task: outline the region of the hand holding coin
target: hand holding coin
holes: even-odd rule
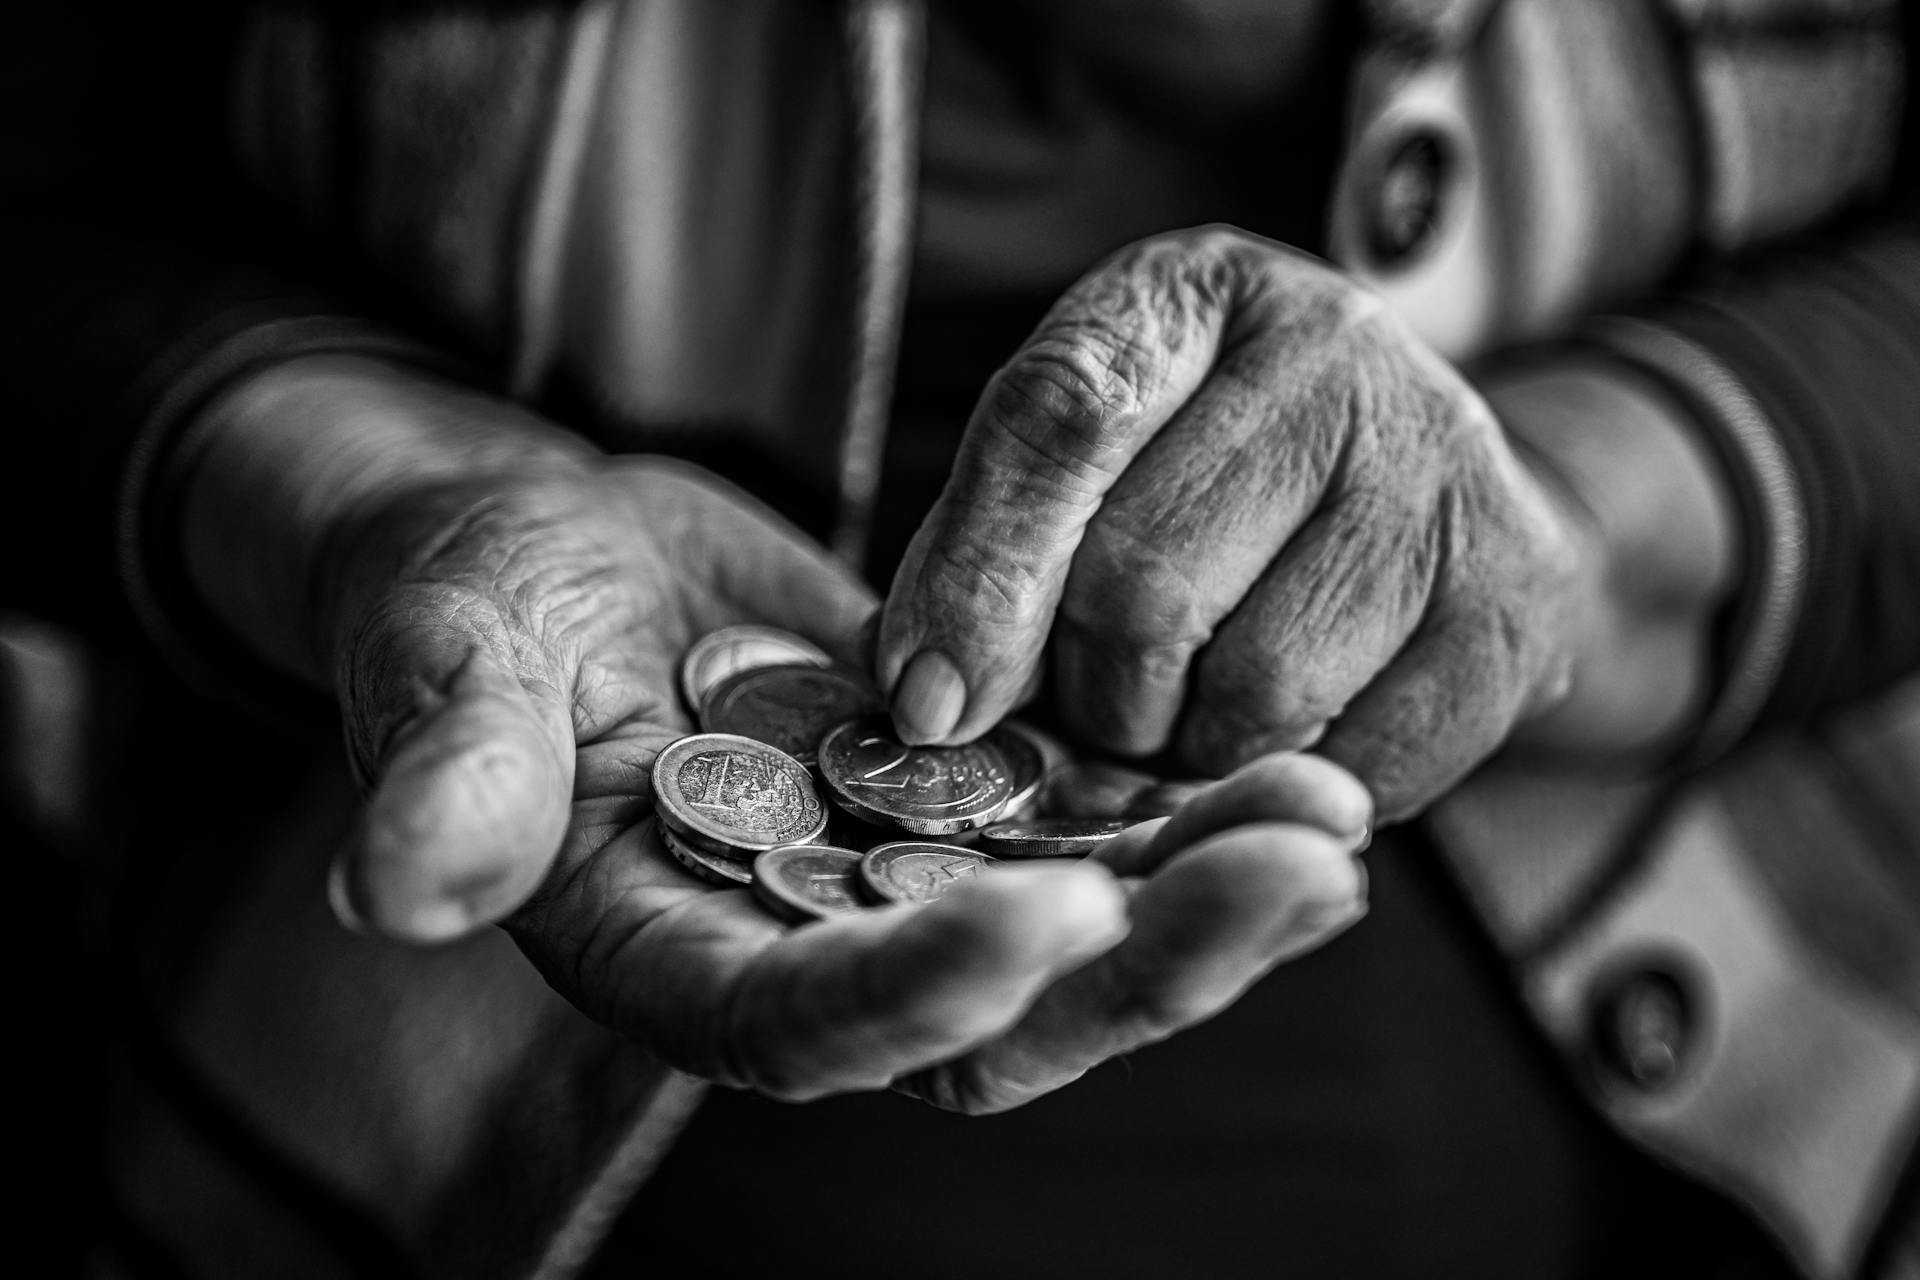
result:
[[[1034,862],[974,876],[933,902],[844,911],[853,855],[789,854],[793,910],[829,917],[794,926],[762,909],[736,864],[817,831],[822,813],[802,763],[695,731],[695,707],[682,705],[680,661],[704,636],[743,624],[795,633],[801,645],[716,642],[699,677],[718,686],[771,651],[789,667],[852,666],[874,597],[802,536],[720,481],[679,463],[602,456],[517,407],[376,361],[325,360],[291,369],[265,392],[228,402],[243,439],[298,451],[327,441],[313,461],[334,494],[346,472],[379,483],[317,513],[274,579],[308,584],[279,611],[228,609],[242,635],[336,688],[367,809],[332,883],[341,916],[367,930],[415,942],[442,941],[499,921],[556,989],[587,1013],[698,1075],[794,1098],[891,1084],[963,1111],[1006,1108],[1070,1080],[1089,1065],[1213,1010],[1286,948],[1321,939],[1357,908],[1359,884],[1344,831],[1364,820],[1365,795],[1347,778],[1321,778],[1318,812],[1276,786],[1210,788],[1164,826],[1136,826],[1081,864]],[[784,691],[752,686],[723,713],[775,713],[774,728],[836,702],[810,679]],[[1007,779],[971,778],[993,792],[968,820],[989,821],[1037,782],[994,747]],[[677,794],[677,854],[665,846],[666,791],[655,794],[656,764],[678,743],[664,770]],[[891,760],[869,763],[870,782],[898,781]]]
[[[831,664],[852,654],[866,597],[838,572],[752,509],[733,506],[724,493],[672,472],[648,478],[648,509],[687,503],[679,562],[636,576],[672,593],[605,597],[593,619],[608,643],[585,650],[601,681],[587,684],[560,652],[535,686],[593,689],[576,708],[572,818],[544,884],[503,922],[552,983],[583,1009],[695,1075],[792,1099],[891,1086],[958,1111],[1004,1110],[1070,1081],[1096,1063],[1211,1014],[1280,956],[1316,944],[1356,916],[1362,887],[1344,832],[1365,824],[1366,793],[1328,764],[1296,759],[1207,789],[1170,822],[1095,833],[1099,856],[1080,863],[1002,863],[950,846],[878,849],[871,879],[864,852],[818,847],[833,803],[885,839],[882,823],[961,839],[1040,787],[1040,753],[1013,728],[959,748],[906,748],[883,717],[848,720],[821,735],[818,783],[803,763],[764,739],[801,744],[827,719],[869,708],[870,690]],[[767,573],[704,564],[695,528],[715,530],[733,555],[758,545]],[[708,716],[759,734],[696,733],[678,699],[682,674]],[[781,645],[765,623],[806,627],[828,666]],[[532,641],[481,635],[490,651],[539,652]],[[763,627],[758,637],[702,628],[743,617]],[[1086,851],[1046,829],[1052,854]],[[401,735],[396,756],[403,766],[420,739]]]
[[[694,731],[679,679],[682,659],[702,638],[742,623],[794,633],[831,663],[851,664],[875,599],[817,548],[724,484],[681,465],[634,459],[583,459],[570,451],[550,467],[474,485],[431,478],[385,509],[382,524],[341,541],[380,549],[352,565],[350,594],[337,605],[346,716],[357,762],[372,791],[359,840],[336,876],[336,902],[359,927],[414,941],[439,941],[499,920],[553,985],[582,1010],[696,1074],[793,1098],[874,1087],[962,1053],[1015,1020],[1055,978],[1109,948],[1127,929],[1124,897],[1104,867],[1067,865],[1004,878],[955,903],[876,911],[795,930],[761,908],[743,877],[725,889],[697,876],[665,845],[655,813],[654,766],[667,757],[686,855],[697,863],[815,835],[825,814],[802,766],[769,747]],[[704,670],[717,683],[760,660],[720,646]],[[806,710],[813,698],[746,702]],[[790,667],[819,661],[776,645]]]
[[[1159,235],[1114,254],[1066,293],[979,399],[945,490],[905,556],[886,604],[876,671],[905,740],[921,744],[971,740],[1020,703],[1050,661],[1061,714],[1080,740],[1132,757],[1177,749],[1186,767],[1213,774],[1271,751],[1312,748],[1350,768],[1377,794],[1384,815],[1404,818],[1445,792],[1516,730],[1566,699],[1586,629],[1606,601],[1607,563],[1593,524],[1539,450],[1518,450],[1482,396],[1363,286],[1309,255],[1224,227]]]
[[[972,1113],[1006,1110],[1070,1082],[1089,1068],[1216,1014],[1276,963],[1326,942],[1364,912],[1365,878],[1354,855],[1371,815],[1366,791],[1337,767],[1309,756],[1267,758],[1197,792],[1176,815],[1107,833],[1086,862],[1007,862],[930,841],[896,840],[868,852],[797,844],[758,854],[752,864],[753,893],[702,889],[689,877],[661,876],[660,822],[622,832],[602,852],[602,868],[623,868],[625,879],[583,960],[597,979],[595,1013],[696,1075],[794,1100],[889,1086],[948,1109]],[[712,750],[716,735],[704,735],[688,750]]]

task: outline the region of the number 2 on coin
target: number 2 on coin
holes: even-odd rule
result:
[[[868,770],[858,777],[849,779],[845,785],[871,788],[878,790],[902,791],[910,784],[913,770],[909,764],[912,754],[910,749],[902,748],[895,757],[879,767]],[[872,746],[888,744],[888,740],[882,737],[869,735],[856,744],[856,751]],[[884,776],[896,770],[901,770],[897,780],[883,780]]]

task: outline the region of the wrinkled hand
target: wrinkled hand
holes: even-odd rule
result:
[[[1121,252],[1071,289],[982,396],[945,492],[919,532],[896,578],[881,627],[879,673],[908,741],[968,740],[1000,718],[1034,686],[1050,640],[1060,707],[1074,731],[1121,754],[1149,754],[1175,745],[1197,769],[1220,772],[1265,752],[1311,747],[1359,775],[1387,818],[1406,815],[1442,793],[1524,721],[1566,696],[1575,638],[1599,573],[1586,530],[1560,489],[1514,452],[1482,398],[1364,290],[1318,260],[1232,230],[1208,229],[1152,239]]]
[[[592,458],[479,483],[445,480],[411,486],[334,544],[349,549],[332,641],[352,758],[371,792],[364,821],[335,878],[336,901],[365,927],[415,941],[436,941],[500,919],[551,982],[581,1008],[697,1075],[790,1098],[891,1085],[960,1111],[1001,1110],[1069,1081],[1095,1063],[1215,1013],[1275,962],[1330,938],[1363,910],[1364,878],[1350,851],[1372,815],[1364,789],[1324,761],[1279,757],[1206,793],[1177,818],[1117,840],[1106,864],[1036,866],[987,877],[924,909],[896,907],[791,930],[762,913],[745,890],[711,888],[678,868],[652,834],[650,772],[657,751],[692,728],[675,697],[678,658],[705,631],[741,621],[791,628],[849,661],[876,602],[862,586],[784,525],[702,472],[660,460]]]

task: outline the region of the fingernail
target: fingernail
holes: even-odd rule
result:
[[[1357,855],[1366,851],[1370,846],[1373,832],[1371,824],[1363,824],[1359,835],[1354,844],[1352,852]]]
[[[327,893],[329,904],[336,919],[342,926],[356,933],[365,934],[369,932],[364,919],[353,905],[347,881],[346,859],[344,855],[335,859],[330,866],[327,883]]]
[[[951,660],[938,651],[926,650],[916,655],[907,666],[893,696],[891,711],[895,726],[903,741],[910,745],[921,745],[939,742],[951,734],[965,709],[966,689],[962,676]]]

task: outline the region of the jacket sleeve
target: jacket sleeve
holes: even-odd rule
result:
[[[1795,243],[1721,265],[1671,296],[1591,326],[1590,341],[1669,386],[1717,446],[1743,499],[1747,584],[1726,629],[1723,689],[1692,749],[1696,772],[1627,779],[1498,762],[1440,803],[1428,823],[1465,893],[1512,967],[1517,988],[1598,1113],[1633,1142],[1749,1209],[1809,1278],[1915,1275],[1920,1224],[1920,835],[1920,601],[1920,248],[1908,180],[1875,209]]]
[[[218,730],[191,725],[191,785],[156,789],[167,802],[140,819],[138,898],[113,949],[115,1085],[127,1114],[104,1156],[116,1216],[163,1258],[197,1271],[271,1274],[297,1257],[316,1274],[571,1275],[700,1096],[701,1087],[555,998],[500,933],[431,952],[378,945],[340,929],[321,906],[324,872],[353,806],[336,747],[211,717]],[[282,217],[251,201],[225,159],[227,70],[238,8],[131,3],[102,6],[38,5],[0,43],[0,381],[11,393],[0,478],[0,605],[72,625],[97,646],[138,646],[142,630],[226,685],[246,684],[255,668],[216,627],[185,637],[197,607],[178,579],[158,475],[199,405],[256,364],[323,349],[441,357],[359,308],[386,308],[386,295],[348,276]],[[271,762],[255,776],[233,766],[244,759]],[[190,956],[166,950],[171,938],[192,939]],[[407,312],[405,332],[429,332]]]
[[[143,508],[144,478],[163,465],[168,442],[197,406],[256,363],[306,350],[387,350],[408,345],[398,335],[355,315],[338,297],[357,294],[285,220],[248,198],[226,159],[225,73],[240,15],[235,5],[167,6],[117,4],[104,7],[42,6],[0,46],[0,90],[10,99],[0,117],[0,372],[11,395],[6,464],[0,466],[0,605],[66,623],[97,643],[120,646],[138,634],[137,615],[194,628],[198,619],[155,530],[161,514]],[[223,637],[211,628],[193,642],[220,656]],[[152,597],[178,595],[163,608]]]
[[[1668,387],[1725,460],[1746,524],[1745,586],[1725,628],[1721,691],[1692,748],[1698,773],[1622,779],[1496,765],[1446,799],[1429,820],[1446,858],[1514,972],[1522,996],[1596,1110],[1633,1142],[1749,1208],[1808,1277],[1914,1275],[1920,1212],[1920,898],[1913,854],[1920,841],[1920,687],[1909,679],[1920,666],[1920,180],[1915,114],[1916,24],[1906,24],[1907,101],[1900,156],[1881,199],[1809,234],[1706,267],[1666,296],[1588,326],[1585,339]]]
[[[1669,297],[1590,327],[1587,335],[1614,355],[1655,376],[1692,409],[1728,465],[1746,518],[1747,588],[1725,630],[1722,693],[1697,742],[1696,759],[1709,760],[1756,729],[1799,725],[1888,687],[1920,666],[1920,429],[1920,133],[1910,86],[1899,161],[1888,194],[1877,205],[1805,237],[1714,266]],[[1907,57],[1911,84],[1915,25],[1909,20]]]

